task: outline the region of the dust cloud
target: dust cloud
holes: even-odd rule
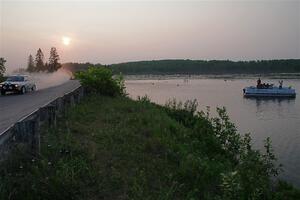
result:
[[[52,73],[42,72],[29,73],[27,72],[23,69],[16,70],[12,73],[8,74],[11,75],[21,75],[19,74],[25,75],[29,75],[34,82],[35,82],[37,89],[38,90],[49,88],[51,87],[60,85],[66,82],[72,78],[73,76],[71,72],[65,69],[62,68],[57,71]]]
[[[72,76],[72,74],[68,71],[63,69],[59,69],[58,71],[51,73],[47,73],[43,72],[39,73],[31,73],[29,74],[36,84],[38,90],[44,89],[55,86],[60,85],[68,81]]]

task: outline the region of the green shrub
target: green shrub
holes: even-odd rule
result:
[[[108,68],[100,66],[101,67],[90,67],[88,70],[79,72],[76,73],[75,76],[86,89],[91,92],[110,96],[125,95],[125,91],[124,80],[122,76],[121,75],[113,77],[113,75],[112,71]]]
[[[138,96],[137,99],[138,102],[144,103],[148,104],[146,103],[151,103],[151,98],[150,100],[149,96],[145,95],[146,96]]]
[[[5,77],[4,77],[0,75],[0,82],[1,82],[5,81]]]
[[[271,199],[275,196],[279,196],[272,190],[274,186],[273,178],[277,176],[281,170],[280,166],[274,164],[276,160],[271,145],[269,137],[265,141],[265,152],[252,149],[251,144],[251,139],[250,134],[242,135],[239,134],[234,124],[230,121],[225,108],[217,108],[218,117],[209,117],[209,113],[200,112],[196,112],[197,104],[196,100],[183,103],[172,100],[167,102],[165,108],[169,116],[179,122],[186,127],[191,129],[191,133],[189,136],[188,146],[185,147],[183,158],[188,157],[189,169],[181,173],[181,178],[185,180],[191,179],[191,175],[201,174],[205,170],[205,176],[193,176],[193,181],[190,181],[189,189],[193,188],[196,189],[202,188],[201,183],[209,183],[213,183],[215,179],[214,187],[220,185],[215,190],[220,192],[219,197],[221,199]],[[201,152],[201,163],[196,159],[191,159],[192,157],[196,158],[199,156],[198,152]],[[219,160],[219,164],[210,161],[208,160]],[[295,196],[297,190],[291,190]],[[207,155],[208,161],[203,158]],[[208,196],[204,195],[204,199],[209,198]],[[194,170],[191,166],[197,166]],[[208,176],[211,172],[212,177]],[[193,197],[197,196],[196,192]]]

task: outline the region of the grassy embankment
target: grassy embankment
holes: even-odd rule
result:
[[[20,149],[13,153],[12,157],[1,166],[0,175],[0,199],[250,199],[298,199],[300,192],[284,183],[274,185],[270,179],[273,170],[277,171],[272,164],[272,153],[260,154],[256,151],[251,150],[246,136],[243,140],[236,134],[233,126],[228,120],[224,112],[220,110],[221,118],[211,119],[205,114],[193,115],[196,103],[192,102],[181,107],[171,103],[168,108],[155,105],[144,98],[139,101],[134,101],[124,97],[109,97],[98,95],[91,95],[83,100],[80,104],[69,110],[65,116],[59,120],[58,126],[54,129],[44,129],[41,138],[41,153],[37,156],[30,155]]]

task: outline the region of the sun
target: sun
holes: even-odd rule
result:
[[[71,38],[69,37],[63,36],[62,39],[62,43],[67,46],[70,44],[71,40]]]

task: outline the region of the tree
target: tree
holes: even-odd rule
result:
[[[28,58],[28,63],[27,70],[28,72],[32,72],[36,71],[35,62],[34,64],[33,56],[30,54]]]
[[[3,75],[6,69],[5,68],[5,64],[6,60],[4,58],[0,58],[0,77],[3,77]]]
[[[48,71],[51,72],[57,71],[61,66],[62,65],[58,62],[60,58],[59,57],[59,56],[55,47],[52,47],[50,51],[50,54],[48,66]]]
[[[35,61],[36,67],[36,71],[43,71],[45,70],[44,66],[45,68],[44,61],[44,55],[41,49],[39,48],[36,55]]]
[[[45,62],[43,71],[48,71],[49,73],[49,66],[48,62]]]

